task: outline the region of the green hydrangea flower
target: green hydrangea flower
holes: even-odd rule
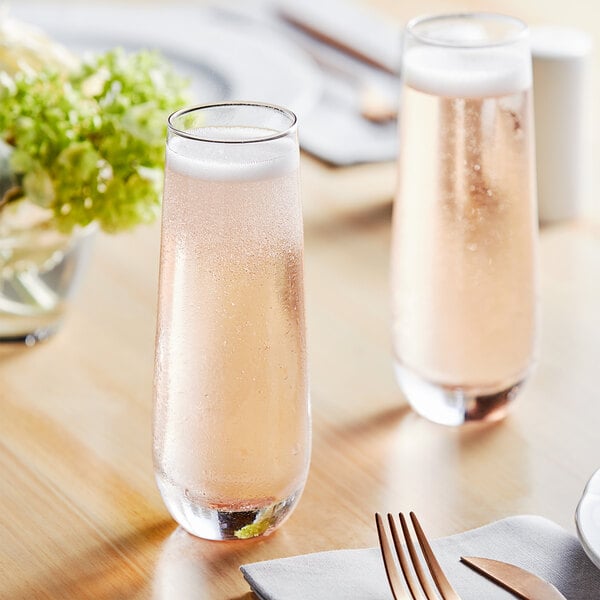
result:
[[[116,49],[83,61],[76,69],[65,73],[47,68],[35,73],[20,72],[12,77],[5,72],[0,79],[0,136],[13,150],[8,162],[11,170],[11,181],[18,181],[21,193],[29,201],[52,211],[55,228],[68,233],[76,226],[85,226],[94,221],[104,230],[110,233],[128,229],[138,224],[151,222],[159,212],[161,196],[167,114],[188,103],[187,82],[176,74],[158,53],[146,51],[130,54]]]

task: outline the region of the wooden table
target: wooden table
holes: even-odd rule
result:
[[[541,237],[543,322],[540,364],[511,416],[499,424],[451,429],[431,424],[412,413],[395,384],[392,368],[387,284],[393,165],[375,165],[336,170],[304,156],[303,173],[306,214],[306,280],[314,426],[313,457],[309,480],[298,508],[286,525],[269,539],[219,544],[184,536],[172,537],[176,527],[164,508],[154,484],[151,460],[152,374],[159,226],[138,229],[134,234],[99,238],[89,273],[62,331],[53,339],[34,348],[0,348],[0,466],[0,597],[8,599],[62,598],[252,599],[238,569],[242,563],[323,550],[375,546],[373,512],[417,509],[432,537],[450,534],[512,514],[533,513],[544,515],[573,531],[573,513],[586,480],[600,464],[600,394],[597,381],[600,365],[600,221],[591,205],[600,203],[598,177],[589,193],[586,219],[544,230]],[[539,17],[593,29],[600,47],[600,19],[592,3],[572,2],[562,18],[561,2],[530,1],[526,13],[515,0],[502,3],[501,9],[534,21]],[[457,2],[402,3],[380,0],[381,7],[400,20],[417,13],[452,9]],[[478,8],[498,8],[494,2],[470,3]],[[600,137],[595,131],[596,163]]]

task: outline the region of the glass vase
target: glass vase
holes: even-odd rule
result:
[[[96,228],[95,224],[76,230],[71,234],[64,234],[54,229],[47,218],[38,219],[42,211],[34,209],[4,210],[0,213],[0,342],[23,342],[30,346],[52,335],[59,327],[85,267]]]

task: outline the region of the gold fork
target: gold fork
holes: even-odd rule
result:
[[[390,587],[395,600],[437,600],[438,596],[424,570],[422,561],[417,551],[405,517],[401,512],[399,516],[400,523],[403,536],[410,559],[410,563],[403,548],[396,524],[392,515],[388,513],[387,518],[394,546],[406,586],[403,585],[396,565],[382,517],[379,513],[375,515],[380,546],[385,569]],[[410,512],[410,519],[413,525],[417,540],[432,578],[438,590],[442,600],[461,600],[449,582],[442,570],[435,556],[415,514]]]

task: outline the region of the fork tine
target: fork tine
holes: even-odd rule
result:
[[[388,512],[387,517],[396,554],[404,577],[404,581],[410,593],[410,599],[400,579],[381,514],[375,514],[380,546],[387,578],[395,600],[436,600],[438,597],[424,569],[422,559],[417,551],[406,519],[403,513],[398,513],[403,537],[411,560],[407,559],[393,515]],[[422,528],[414,512],[410,512],[410,517],[420,547],[431,576],[438,590],[442,600],[461,600],[449,582],[442,570],[433,552]],[[416,580],[412,571],[417,575]]]
[[[414,512],[410,512],[410,518],[414,527],[418,541],[434,581],[439,591],[442,596],[443,600],[460,600],[460,598],[447,579],[433,552],[425,534]]]
[[[406,544],[415,572],[427,599],[430,600],[436,600],[436,593],[433,588],[423,569],[420,559],[415,547],[405,518],[403,513],[399,513],[400,521]]]
[[[388,541],[383,522],[380,514],[376,512],[375,516],[378,535],[380,548],[381,548],[384,566],[389,584],[391,590],[395,600],[410,600],[404,589],[395,564],[391,548]]]
[[[410,564],[402,547],[396,524],[392,515],[389,512],[387,516],[392,536],[394,545],[405,581],[408,587],[413,600],[427,600],[422,594],[420,590],[419,585],[415,579],[411,569]]]

